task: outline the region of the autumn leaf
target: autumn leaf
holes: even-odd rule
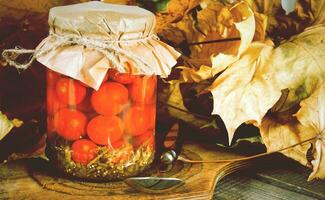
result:
[[[269,57],[274,47],[261,43],[253,43],[244,53],[238,61],[236,62],[218,77],[210,87],[211,92],[214,100],[214,104],[212,114],[216,114],[220,115],[224,122],[228,132],[228,139],[230,144],[238,126],[245,122],[250,122],[259,125],[266,112],[274,105],[281,95],[281,91],[277,89],[280,87],[277,82],[275,82],[276,69],[269,66]]]
[[[314,135],[308,132],[304,132],[301,124],[294,118],[289,120],[285,123],[281,123],[276,120],[270,116],[266,116],[263,120],[260,126],[260,131],[262,139],[267,148],[267,152],[273,152],[299,143],[303,141],[314,137]],[[304,143],[302,144],[281,152],[285,155],[299,162],[303,165],[308,166],[307,153],[310,147],[311,147],[310,143]]]
[[[19,127],[24,123],[21,120],[17,119],[9,120],[6,115],[4,115],[0,110],[0,140],[1,140],[15,127]]]
[[[182,69],[181,76],[180,78],[175,81],[178,82],[201,82],[202,80],[206,80],[214,77],[213,70],[208,66],[202,65],[199,70],[192,68],[181,66],[176,68],[181,69]],[[171,83],[174,81],[170,81]]]
[[[318,136],[315,143],[314,156],[315,160],[311,161],[313,167],[313,171],[307,180],[312,180],[316,178],[320,178],[325,179],[325,82],[323,82],[315,91],[311,96],[304,100],[300,103],[301,107],[296,115],[299,121],[303,125],[304,129],[303,132],[309,132],[309,134],[313,134]]]
[[[272,106],[277,102],[281,95],[281,91],[285,89],[289,89],[289,95],[280,110],[289,109],[311,94],[318,82],[325,80],[325,69],[323,65],[325,57],[325,45],[321,44],[325,36],[325,27],[317,27],[308,30],[292,38],[284,43],[274,50],[271,48],[261,44],[252,44],[250,48],[243,54],[239,60],[230,66],[218,77],[210,88],[214,99],[214,108],[212,114],[219,114],[224,121],[227,128],[230,142],[237,127],[242,123],[252,123],[259,126],[263,117]]]
[[[288,110],[296,105],[298,105],[300,101],[308,97],[313,92],[319,81],[325,80],[325,70],[324,66],[325,60],[325,44],[322,42],[325,38],[325,27],[317,27],[313,28],[310,28],[304,31],[304,32],[293,37],[289,40],[285,42],[275,49],[271,59],[270,67],[277,67],[278,69],[276,78],[280,85],[282,85],[282,89],[288,89],[289,93],[283,105],[277,109],[279,112]]]
[[[238,60],[242,53],[248,48],[252,41],[255,33],[255,21],[254,14],[247,4],[243,3],[239,3],[233,7],[230,11],[234,16],[234,24],[240,35],[241,41],[236,45],[232,44],[231,48],[228,47],[227,51],[222,51],[218,54],[212,58],[212,68],[216,69],[215,73],[221,72],[227,67],[233,63]]]
[[[203,9],[197,12],[197,28],[193,24],[193,19],[188,17],[177,23],[177,27],[184,33],[187,41],[191,41],[200,42],[204,41],[221,40],[227,38],[239,38],[237,40],[199,45],[190,46],[191,52],[190,58],[186,60],[185,65],[188,67],[182,67],[181,78],[177,81],[198,82],[211,78],[228,67],[230,65],[236,61],[249,46],[254,39],[264,41],[265,37],[266,21],[266,17],[262,14],[256,13],[254,14],[247,4],[242,2],[238,3],[231,7],[227,7],[220,3],[212,2],[207,3],[204,1],[207,5],[203,6]]]
[[[325,5],[325,0],[301,0],[297,1],[295,7],[294,11],[287,15],[281,5],[281,0],[263,1],[265,0],[245,0],[251,7],[255,12],[263,13],[268,16],[267,26],[267,30],[268,36],[272,37],[273,41],[277,43],[285,39],[287,39],[296,34],[303,32],[305,28],[310,26],[324,24],[325,22],[325,11],[324,13]]]

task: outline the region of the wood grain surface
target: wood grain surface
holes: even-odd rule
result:
[[[136,200],[148,199],[212,199],[214,189],[217,180],[230,171],[236,169],[232,163],[205,164],[188,164],[177,161],[172,170],[162,176],[175,177],[185,180],[185,184],[170,192],[156,195],[140,193],[129,187],[123,182],[94,183],[68,179],[55,171],[44,161],[39,159],[30,159],[10,163],[1,166],[0,171],[0,199],[85,199],[89,200],[94,199],[98,200],[103,199],[138,199]],[[198,160],[211,160],[237,158],[242,156],[219,150],[215,147],[209,147],[201,145],[196,145],[188,143],[183,147],[182,156],[186,158]]]

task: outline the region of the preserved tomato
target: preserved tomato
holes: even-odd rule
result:
[[[103,84],[102,84],[98,91],[94,91],[91,97],[91,103],[95,111],[100,114],[105,115],[114,115],[120,113],[124,107],[125,107],[128,102],[128,92],[127,88],[123,85],[119,83],[112,82],[108,82]]]
[[[84,135],[85,135],[85,129],[87,121],[87,119],[85,115],[81,112],[73,109],[66,108],[59,110],[54,116],[54,125],[57,131],[58,135],[62,136],[64,139],[69,140],[76,140],[80,138]]]
[[[94,118],[88,123],[87,130],[88,137],[94,142],[97,144],[103,145],[107,145],[112,144],[120,139],[121,139],[123,132],[124,129],[122,121],[119,117],[115,116],[101,116],[101,115]]]
[[[133,82],[136,78],[136,76],[129,73],[121,73],[114,69],[110,69],[108,72],[108,78],[113,81],[118,82],[122,84],[129,84]]]
[[[72,159],[77,163],[84,164],[82,165],[87,165],[90,161],[94,159],[96,155],[98,150],[98,146],[94,143],[91,141],[87,139],[82,139],[74,142],[71,147],[72,153]]]
[[[127,133],[135,136],[140,135],[144,133],[148,130],[153,128],[154,126],[154,122],[153,118],[155,117],[153,112],[151,111],[149,106],[137,106],[137,105],[129,108],[124,117],[125,127]]]
[[[86,87],[82,84],[79,82],[69,78],[60,78],[57,82],[55,88],[58,99],[63,103],[71,105],[74,105],[78,104],[83,100],[86,95]]]
[[[82,178],[100,180],[114,180],[136,175],[146,169],[153,160],[154,154],[154,141],[156,106],[156,76],[133,75],[124,73],[119,73],[115,70],[109,70],[105,79],[97,91],[76,80],[49,70],[47,79],[48,83],[47,89],[48,131],[49,150],[52,156],[51,160],[55,160],[58,167],[68,174]],[[129,166],[136,166],[128,170],[124,170]],[[94,170],[100,166],[101,170]],[[70,155],[66,153],[70,151]]]
[[[145,105],[146,104],[153,104],[155,100],[155,95],[154,94],[156,90],[156,85],[157,79],[156,81],[156,76],[146,76],[142,77],[138,77],[134,80],[132,84],[129,85],[129,90],[130,96],[132,100],[135,104]]]

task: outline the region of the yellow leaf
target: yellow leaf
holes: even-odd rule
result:
[[[252,43],[248,49],[243,54],[240,59],[227,68],[215,81],[210,88],[213,95],[214,103],[213,114],[219,114],[224,121],[227,129],[230,142],[237,127],[242,123],[253,123],[259,126],[262,119],[266,113],[277,101],[281,94],[281,90],[288,88],[290,92],[286,101],[282,107],[289,108],[296,102],[308,97],[314,90],[316,85],[325,79],[325,69],[323,65],[325,62],[325,46],[322,42],[325,38],[325,27],[317,27],[308,30],[292,38],[274,50],[269,46],[264,44]]]
[[[0,142],[12,129],[12,128],[16,127],[20,127],[23,123],[22,121],[17,119],[9,120],[6,115],[2,114],[1,110],[0,113]]]
[[[270,67],[275,67],[279,69],[276,76],[277,80],[282,87],[282,89],[288,88],[290,92],[285,103],[282,107],[282,110],[286,110],[295,105],[305,98],[306,98],[313,92],[319,81],[325,80],[325,70],[324,66],[325,60],[325,44],[321,41],[325,40],[325,27],[317,27],[315,28],[311,28],[285,42],[275,49],[271,59]]]
[[[176,81],[183,82],[200,82],[207,79],[213,78],[211,67],[203,65],[197,70],[195,69],[182,66],[180,67],[176,67],[182,69],[181,76],[179,80]]]
[[[313,171],[307,180],[311,180],[316,178],[320,178],[325,179],[325,82],[323,82],[315,91],[310,97],[304,100],[300,103],[301,107],[296,115],[299,121],[307,130],[312,130],[313,135],[318,135],[318,138],[315,144],[315,150],[314,155],[315,159],[312,162],[313,167]]]
[[[236,44],[232,44],[232,51],[224,52],[219,53],[219,54],[212,58],[212,66],[215,70],[216,73],[221,72],[230,65],[238,60],[240,56],[249,46],[253,39],[255,32],[255,22],[254,13],[246,3],[242,2],[237,4],[232,8],[230,10],[234,18],[234,23],[236,28],[240,34],[240,39],[241,37],[240,43]]]
[[[261,43],[252,43],[248,49],[243,54],[239,60],[232,65],[216,79],[210,88],[214,100],[213,105],[213,110],[212,114],[216,114],[220,115],[224,122],[228,132],[228,137],[229,143],[231,143],[234,133],[238,126],[245,122],[251,122],[259,125],[266,112],[274,105],[281,95],[278,83],[274,81],[277,69],[273,68],[268,65],[270,61],[269,57],[274,47]]]

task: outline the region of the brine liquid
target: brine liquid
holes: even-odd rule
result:
[[[58,168],[70,175],[81,178],[100,180],[114,180],[136,175],[150,166],[154,156],[154,142],[156,107],[156,87],[157,81],[156,76],[145,76],[120,73],[114,70],[109,70],[105,79],[100,87],[97,91],[78,81],[50,70],[47,71],[47,103],[48,147],[47,152],[49,157]]]

